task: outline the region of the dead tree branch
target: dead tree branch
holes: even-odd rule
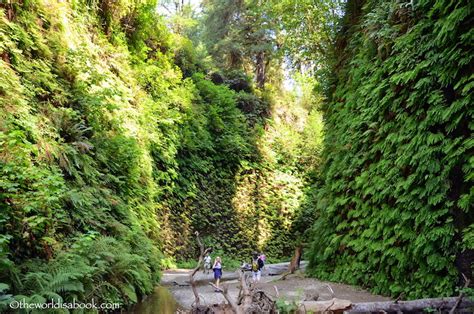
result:
[[[211,283],[208,283],[212,286],[223,295],[226,300],[234,311],[234,312],[238,313],[239,311],[239,309],[236,303],[230,296],[228,293],[228,288],[227,286],[223,286],[223,288],[218,288],[215,284]]]
[[[196,284],[194,278],[195,274],[198,272],[201,267],[201,265],[203,262],[204,256],[211,251],[211,248],[209,248],[205,249],[203,244],[199,236],[199,232],[196,231],[195,233],[198,245],[200,250],[200,254],[197,265],[196,266],[190,275],[190,282],[195,299],[194,305],[195,304],[198,308],[200,304],[200,299],[199,295],[197,291]]]
[[[329,284],[326,284],[326,286],[331,293],[331,297],[334,298],[335,298],[335,294],[333,289],[332,288]]]
[[[449,312],[449,314],[454,314],[457,307],[458,307],[462,300],[464,296],[464,292],[465,291],[461,290],[455,304],[454,305]],[[463,289],[467,288],[468,287],[470,283],[470,279],[469,279],[463,274],[461,275],[463,276],[465,283]]]
[[[214,287],[217,291],[221,293],[232,309],[236,314],[255,313],[276,313],[274,300],[263,291],[257,290],[250,284],[247,282],[247,278],[243,270],[239,270],[240,291],[237,301],[229,295],[227,286],[219,288],[212,283],[208,283]],[[195,299],[195,300],[192,306],[192,313],[222,313],[220,312],[215,312],[224,310],[227,306],[226,304],[213,305],[212,309],[208,306],[201,305],[201,301],[197,289],[194,277],[200,268],[205,255],[210,252],[210,248],[205,249],[198,232],[195,232],[196,238],[200,251],[200,255],[196,266],[191,273],[189,279]]]

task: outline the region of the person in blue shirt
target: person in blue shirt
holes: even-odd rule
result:
[[[221,259],[220,257],[216,257],[216,258],[213,265],[214,278],[216,281],[216,286],[219,290],[219,283],[222,276],[222,266]],[[218,289],[217,291],[219,291]]]

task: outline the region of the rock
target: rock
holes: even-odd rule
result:
[[[210,75],[211,79],[212,82],[217,85],[222,84],[224,83],[225,79],[225,78],[222,74],[218,72],[215,72]]]
[[[315,290],[317,289],[307,289],[304,291],[305,295],[304,301],[317,301],[319,298],[319,293]]]

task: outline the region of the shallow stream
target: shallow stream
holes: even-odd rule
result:
[[[138,303],[131,309],[126,313],[133,314],[168,314],[175,313],[180,308],[177,302],[172,294],[168,288],[163,286],[157,286],[152,294],[150,295],[142,301]]]

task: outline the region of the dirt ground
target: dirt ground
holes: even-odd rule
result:
[[[266,265],[263,271],[261,281],[256,286],[276,299],[277,289],[280,297],[290,301],[294,300],[298,301],[303,299],[306,293],[316,294],[320,295],[318,300],[329,300],[333,297],[330,288],[334,291],[334,297],[349,300],[353,302],[389,301],[389,298],[372,294],[360,288],[348,285],[321,281],[313,278],[305,278],[303,272],[293,275],[287,276],[286,280],[280,280],[281,274],[285,272],[289,264],[287,263]],[[163,274],[162,285],[167,287],[181,307],[189,309],[194,301],[194,296],[188,283],[190,270],[179,269],[177,270],[167,271]],[[216,292],[209,282],[214,282],[212,273],[206,274],[199,272],[195,278],[202,303],[209,305],[224,302],[224,298],[221,293]],[[238,273],[233,271],[223,271],[222,284],[227,285],[231,296],[237,299],[238,291]]]

